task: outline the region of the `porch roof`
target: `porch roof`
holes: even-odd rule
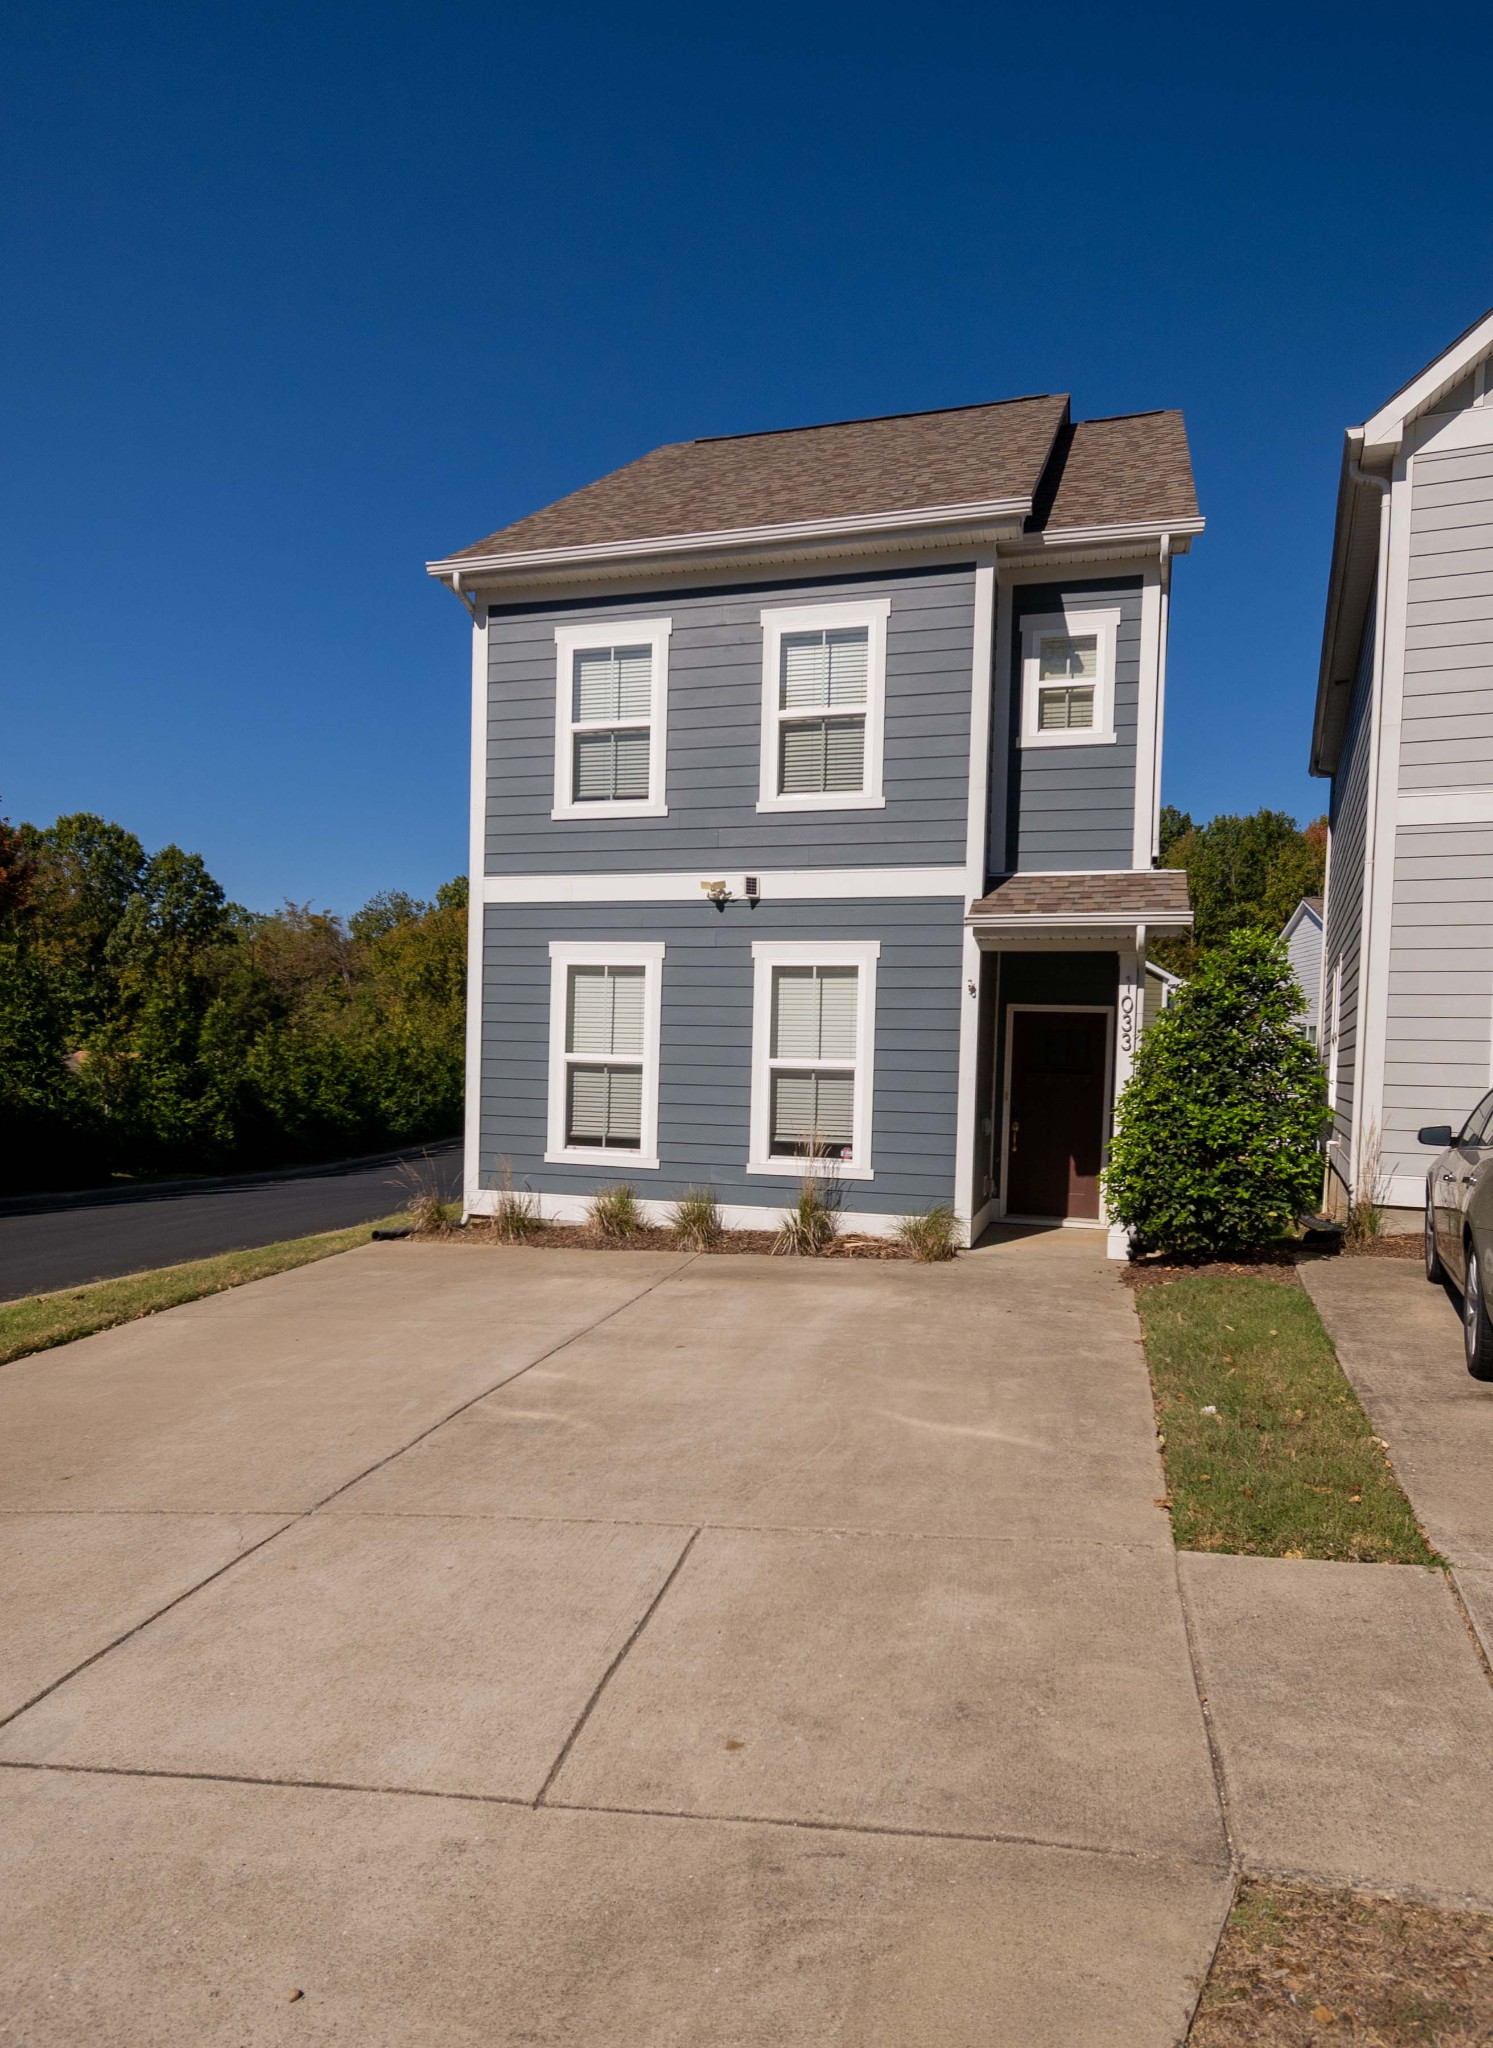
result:
[[[971,905],[966,922],[977,929],[1053,931],[1084,927],[1187,929],[1193,923],[1185,872],[1181,870],[1157,869],[1129,872],[1017,873],[995,879],[984,896]]]

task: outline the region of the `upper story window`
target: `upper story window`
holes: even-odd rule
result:
[[[1023,747],[1110,743],[1115,740],[1114,711],[1115,648],[1120,615],[1117,608],[1101,609],[1076,606],[1062,613],[1026,618],[1022,623],[1022,702],[1020,742]]]
[[[887,623],[889,599],[763,611],[763,696],[759,811],[881,807]]]
[[[750,1171],[794,1174],[811,1170],[816,1160],[825,1162],[830,1174],[869,1179],[874,1058],[876,942],[758,942],[753,946],[755,979]]]
[[[557,672],[554,818],[665,816],[667,661],[671,621],[651,620],[556,628]]]
[[[555,944],[551,945],[550,1079],[547,1158],[552,1161],[656,1168],[661,965],[665,948],[660,944]]]

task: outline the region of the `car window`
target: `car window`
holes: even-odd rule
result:
[[[1470,1146],[1486,1142],[1486,1135],[1489,1124],[1493,1117],[1493,1092],[1489,1092],[1478,1104],[1466,1121],[1456,1141],[1459,1145]]]

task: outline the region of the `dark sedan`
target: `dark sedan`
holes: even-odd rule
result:
[[[1427,1279],[1433,1282],[1447,1281],[1462,1294],[1465,1351],[1469,1373],[1481,1380],[1493,1380],[1493,1308],[1488,1293],[1493,1284],[1493,1094],[1487,1094],[1454,1135],[1451,1125],[1421,1127],[1419,1142],[1439,1149],[1428,1174],[1425,1215],[1425,1258]]]

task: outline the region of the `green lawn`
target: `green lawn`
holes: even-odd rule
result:
[[[1155,1397],[1176,1542],[1181,1549],[1292,1557],[1432,1565],[1440,1562],[1426,1541],[1307,1294],[1297,1286],[1242,1275],[1196,1275],[1141,1289],[1137,1296]]]
[[[28,1297],[0,1305],[0,1365],[146,1315],[339,1253],[368,1242],[372,1228],[386,1226],[359,1226],[89,1284],[81,1288]]]

